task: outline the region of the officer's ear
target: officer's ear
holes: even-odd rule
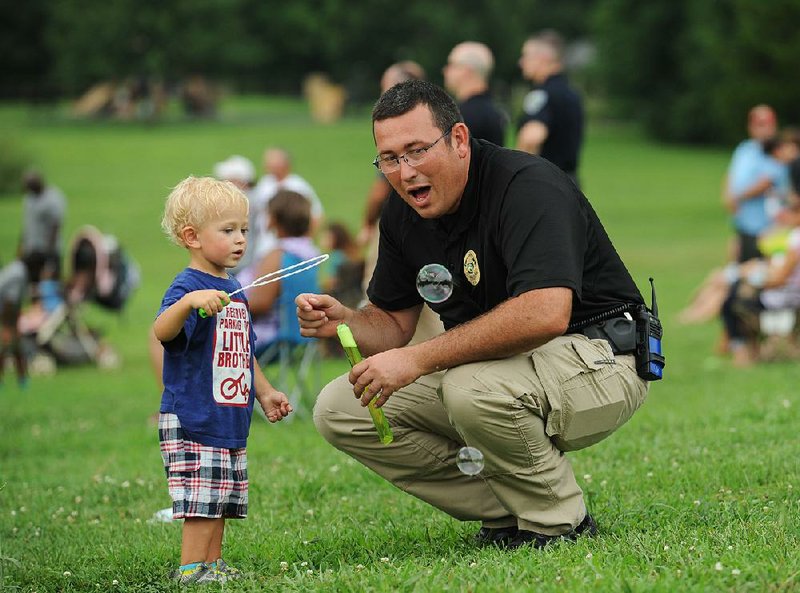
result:
[[[465,157],[469,151],[469,141],[470,137],[468,127],[462,122],[458,122],[453,126],[451,134],[451,142],[460,157]]]

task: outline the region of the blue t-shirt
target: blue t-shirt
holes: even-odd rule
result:
[[[729,179],[730,189],[734,195],[738,195],[761,179],[770,178],[775,184],[780,176],[781,165],[768,155],[764,151],[761,143],[753,139],[741,142],[734,152],[729,169]],[[733,219],[734,225],[738,231],[751,235],[758,235],[770,227],[773,222],[767,209],[767,195],[763,194],[740,202]]]
[[[188,439],[207,445],[224,448],[240,448],[246,446],[254,402],[253,346],[254,342],[248,303],[243,293],[239,293],[218,315],[203,319],[196,311],[192,311],[179,334],[172,340],[163,344],[165,350],[163,375],[164,387],[160,411],[177,415]],[[241,288],[236,278],[224,279],[187,267],[176,277],[163,298],[159,314],[190,292],[202,289],[216,289],[230,293]]]

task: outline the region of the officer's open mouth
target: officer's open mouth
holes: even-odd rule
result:
[[[417,201],[422,201],[427,197],[430,192],[430,186],[419,187],[411,190],[409,190],[409,194]]]

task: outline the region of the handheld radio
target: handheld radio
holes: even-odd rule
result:
[[[661,380],[663,376],[663,369],[665,365],[665,358],[662,352],[662,343],[663,329],[658,316],[658,309],[653,278],[649,278],[651,286],[651,309],[647,309],[646,305],[641,305],[636,312],[636,350],[635,354],[637,370],[637,374],[643,379],[649,381]]]

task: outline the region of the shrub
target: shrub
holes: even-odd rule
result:
[[[22,176],[24,171],[31,161],[27,150],[15,138],[9,137],[0,137],[0,198],[4,195],[19,191]]]

